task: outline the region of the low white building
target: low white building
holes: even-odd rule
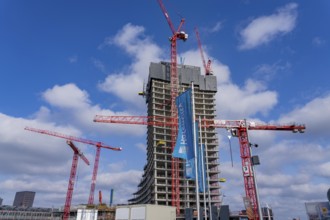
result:
[[[156,220],[154,219],[161,220],[176,220],[176,208],[172,206],[157,205],[149,204],[141,204],[137,205],[117,206],[116,209],[115,220]]]

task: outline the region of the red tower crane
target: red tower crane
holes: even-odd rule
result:
[[[200,38],[199,32],[197,28],[198,27],[195,27],[195,31],[198,42],[198,44],[202,60],[205,72],[205,75],[211,75],[213,74],[212,72],[211,65],[211,61],[209,58],[207,64],[206,63],[203,50],[202,45]]]
[[[305,129],[305,125],[301,125],[291,124],[283,125],[267,124],[257,123],[253,121],[241,120],[203,120],[202,127],[207,128],[224,128],[231,131],[238,137],[240,146],[240,154],[242,161],[242,166],[244,182],[246,197],[250,200],[254,217],[248,219],[260,220],[258,203],[257,196],[257,191],[254,179],[253,172],[253,168],[251,151],[250,149],[251,145],[249,141],[248,134],[248,130],[263,130],[286,131],[291,131],[295,133],[299,132],[303,133]],[[172,120],[168,117],[152,116],[106,116],[96,115],[93,122],[110,123],[130,124],[147,125],[153,125],[173,127],[175,125]]]
[[[251,152],[251,144],[249,141],[248,130],[264,130],[287,131],[291,131],[295,133],[299,132],[303,133],[306,129],[305,125],[289,124],[285,125],[263,124],[245,120],[204,120],[203,126],[206,127],[224,128],[231,131],[234,136],[238,137],[239,142],[240,146],[240,154],[242,163],[242,167],[244,182],[246,197],[250,200],[251,206],[253,212],[253,216],[249,216],[249,219],[253,219],[258,220],[262,219],[259,213],[261,213],[258,204],[260,204],[258,200],[257,191],[254,175],[253,169],[253,164]]]
[[[173,151],[175,144],[178,130],[177,125],[178,118],[177,117],[177,110],[175,100],[178,95],[179,81],[177,70],[177,39],[181,40],[186,41],[189,36],[184,32],[180,30],[185,20],[181,19],[179,26],[176,31],[162,0],[157,0],[172,32],[172,37],[170,37],[171,47],[171,66],[170,71],[171,71],[170,75],[171,99],[171,116],[174,126],[171,127],[171,146]],[[171,169],[172,175],[172,206],[175,206],[178,214],[180,210],[180,201],[179,178],[179,162],[177,158],[172,158],[172,171]]]
[[[27,130],[43,134],[45,134],[65,139],[67,140],[79,142],[91,145],[94,145],[96,148],[96,152],[94,166],[93,171],[92,180],[89,197],[88,202],[89,205],[92,205],[94,202],[94,196],[95,186],[97,175],[101,148],[109,149],[112,150],[116,151],[120,151],[123,149],[119,147],[114,147],[108,146],[104,144],[103,143],[85,139],[72,136],[63,134],[56,132],[40,129],[33,128],[29,127],[26,127],[25,130]]]
[[[70,215],[70,209],[72,198],[74,186],[74,182],[76,175],[78,165],[78,161],[79,157],[88,165],[90,164],[88,160],[79,149],[75,146],[71,140],[67,139],[66,143],[70,146],[74,153],[73,156],[72,163],[69,180],[68,186],[65,203],[64,208],[64,213],[63,218],[64,220],[68,220]],[[39,132],[39,130],[34,129],[26,127],[25,130],[27,130]],[[47,131],[43,131],[39,133],[45,133]]]
[[[72,141],[68,140],[67,139],[67,144],[71,147],[74,152],[72,164],[71,168],[69,181],[65,204],[64,209],[64,214],[63,219],[65,220],[69,219],[70,213],[70,209],[72,197],[74,186],[74,180],[75,180],[78,163],[78,156],[88,165],[89,165],[89,161],[73,143]]]

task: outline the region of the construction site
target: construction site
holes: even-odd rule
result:
[[[241,120],[218,120],[215,110],[215,95],[217,91],[216,76],[211,74],[202,74],[201,68],[195,66],[181,65],[176,65],[177,90],[172,91],[175,86],[171,84],[173,63],[161,62],[159,63],[150,63],[148,83],[145,90],[140,95],[144,96],[148,109],[148,116],[108,116],[96,115],[94,119],[95,123],[118,123],[130,126],[147,126],[147,161],[143,171],[143,175],[136,191],[125,207],[127,216],[122,218],[116,217],[116,209],[123,207],[110,207],[102,202],[102,195],[100,191],[98,205],[94,205],[94,199],[97,170],[100,153],[100,147],[118,151],[122,149],[103,145],[102,143],[40,129],[26,127],[27,130],[66,139],[74,154],[66,201],[63,209],[18,209],[14,207],[2,207],[0,214],[1,219],[113,219],[120,220],[137,219],[129,216],[131,207],[144,207],[148,204],[154,204],[148,209],[157,209],[165,206],[174,208],[166,211],[173,213],[173,219],[198,219],[197,201],[200,206],[199,219],[259,219],[259,210],[266,218],[269,210],[259,207],[253,175],[253,165],[258,164],[258,159],[250,154],[251,145],[248,138],[248,130],[273,130],[299,132],[303,132],[305,128],[303,125],[282,125],[260,124],[251,121]],[[178,119],[172,115],[177,116],[176,106],[172,102],[176,96],[189,88],[192,82],[194,86],[194,99],[195,117],[201,121],[199,140],[205,144],[205,165],[208,190],[203,193],[198,193],[198,199],[196,195],[196,181],[185,177],[185,160],[172,157],[178,131]],[[246,196],[246,204],[247,210],[238,212],[230,212],[228,206],[221,206],[221,186],[218,138],[216,128],[222,128],[230,130],[234,136],[238,138],[240,145]],[[72,142],[80,142],[93,145],[97,147],[94,165],[93,177],[88,204],[77,206],[71,206],[74,179],[76,174],[77,162],[79,157],[86,163],[90,163]]]
[[[122,215],[127,217],[116,218],[116,210],[123,206],[111,207],[102,202],[102,195],[99,191],[99,201],[95,206],[94,197],[98,163],[100,155],[100,148],[105,148],[120,151],[120,148],[115,148],[93,141],[40,129],[26,127],[26,130],[65,139],[74,152],[73,163],[70,176],[66,201],[63,209],[18,209],[14,207],[1,208],[0,213],[1,219],[26,219],[28,215],[33,219],[114,219],[119,220],[138,219],[129,216],[130,209],[136,207],[142,208],[149,203],[156,206],[148,206],[150,210],[165,206],[174,208],[163,211],[172,213],[174,219],[198,219],[198,213],[201,219],[260,219],[257,195],[253,177],[253,165],[257,164],[258,159],[250,154],[251,145],[248,138],[248,130],[280,130],[296,132],[303,132],[305,128],[303,125],[282,125],[260,124],[251,121],[241,120],[218,120],[215,110],[215,95],[217,91],[217,85],[216,76],[211,74],[202,74],[201,68],[195,66],[181,65],[176,65],[177,90],[171,90],[175,87],[171,83],[173,64],[168,62],[150,63],[148,83],[145,90],[140,95],[144,96],[148,109],[148,116],[110,116],[96,115],[93,122],[100,123],[126,124],[130,126],[147,126],[147,161],[143,171],[143,175],[136,191],[125,207],[127,212],[121,211]],[[196,180],[185,178],[185,160],[172,157],[172,154],[178,133],[178,119],[172,115],[177,116],[176,106],[171,102],[177,95],[190,88],[192,82],[194,86],[194,106],[196,119],[201,121],[201,126],[199,138],[205,145],[205,165],[208,190],[196,196]],[[221,206],[221,186],[219,152],[219,146],[216,128],[222,128],[230,130],[234,136],[238,138],[240,144],[246,195],[247,210],[238,212],[230,212],[228,206]],[[97,147],[94,165],[93,177],[88,204],[77,206],[71,206],[71,201],[73,194],[73,185],[79,157],[86,163],[90,163],[72,142],[80,142],[93,145]],[[264,217],[270,214],[268,209],[261,208]],[[197,209],[198,201],[200,206],[200,213]]]
[[[146,143],[147,148],[146,155],[147,160],[143,169],[143,174],[135,192],[126,204],[114,206],[106,204],[102,201],[102,193],[99,191],[98,202],[94,199],[101,148],[118,151],[123,149],[109,146],[100,142],[81,138],[37,128],[27,127],[25,129],[32,132],[64,139],[73,152],[73,156],[66,199],[62,209],[40,209],[29,207],[20,208],[8,206],[1,206],[0,213],[0,219],[61,219],[68,220],[79,219],[136,220],[191,220],[195,219],[226,220],[246,219],[251,220],[276,219],[276,214],[266,207],[262,207],[259,201],[257,185],[254,172],[254,166],[259,164],[259,157],[252,155],[252,144],[249,139],[249,130],[276,131],[289,131],[295,133],[303,133],[306,126],[293,123],[281,125],[277,124],[262,124],[245,119],[229,120],[219,118],[216,111],[217,73],[212,71],[212,64],[210,60],[205,60],[201,41],[197,28],[195,29],[198,45],[203,63],[203,68],[197,66],[177,64],[177,41],[187,41],[188,35],[181,29],[185,19],[181,20],[179,27],[174,27],[162,0],[157,0],[171,31],[170,43],[171,53],[168,61],[150,62],[148,80],[143,90],[138,95],[145,100],[147,107],[147,116],[125,116],[97,115],[92,119],[95,123],[122,124],[129,126],[147,126]],[[225,181],[221,176],[221,155],[219,155],[219,143],[217,129],[227,129],[233,137],[237,138],[240,148],[240,154],[245,195],[243,201],[245,210],[235,211],[230,210],[230,206],[222,204],[221,183]],[[192,118],[188,118],[193,128],[194,146],[186,146],[194,151],[195,166],[193,171],[197,174],[194,178],[187,178],[187,160],[172,156],[182,131],[180,125],[180,113],[176,101],[180,95],[192,89],[191,106],[184,106],[192,110]],[[76,142],[92,145],[96,148],[96,152],[88,202],[83,205],[75,205],[71,204],[74,193],[74,180],[76,176],[78,160],[82,160],[89,166],[90,162],[75,144]],[[197,149],[203,145],[202,158],[197,158]],[[202,177],[197,170],[197,159],[201,161]],[[199,190],[201,182],[204,188]]]

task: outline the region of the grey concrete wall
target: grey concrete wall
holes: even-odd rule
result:
[[[216,76],[212,75],[201,75],[201,71],[200,67],[193,66],[187,65],[178,65],[178,71],[179,83],[182,84],[191,84],[192,81],[194,84],[199,86],[200,90],[205,91],[211,91],[216,92],[217,90],[217,81]],[[162,62],[158,63],[151,63],[149,67],[149,77],[148,81],[147,90],[148,90],[150,83],[151,79],[157,79],[166,81],[170,82],[170,63],[166,62]]]

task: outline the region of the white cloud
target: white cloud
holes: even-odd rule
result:
[[[198,28],[200,34],[203,33],[214,33],[218,32],[223,28],[224,24],[224,22],[222,21],[218,21],[214,24],[211,25],[213,26],[203,27]],[[190,34],[189,37],[191,37]],[[203,40],[202,41],[203,43]]]
[[[329,178],[330,176],[330,162],[323,162],[325,163],[321,163],[314,171],[315,172],[322,176],[327,177],[325,178]]]
[[[211,29],[210,32],[212,33],[217,32],[221,30],[223,26],[223,22],[219,22],[221,21],[217,22]]]
[[[261,187],[266,189],[269,188],[283,188],[287,186],[292,185],[304,183],[310,180],[306,174],[298,174],[293,176],[292,174],[287,174],[282,172],[278,172],[278,169],[274,169],[274,171],[268,174],[260,173],[256,174],[258,175],[258,182]],[[271,179],[273,181],[268,181]],[[264,194],[265,196],[268,194]]]
[[[114,203],[117,204],[121,204],[125,203],[126,204],[128,199],[131,199],[134,192],[136,192],[137,188],[137,187],[142,176],[142,172],[141,171],[133,170],[128,170],[123,172],[117,173],[105,173],[98,176],[98,187],[100,187],[106,189],[110,189],[110,188],[114,189],[114,194],[116,195],[114,198]]]
[[[327,130],[330,129],[330,115],[325,113],[326,109],[330,108],[330,94],[322,97],[317,97],[304,105],[305,106],[298,106],[290,112],[282,116],[279,120],[281,122],[291,122],[304,123],[306,126],[306,135],[316,137],[324,137],[324,135],[327,135]]]
[[[92,57],[92,61],[95,67],[101,71],[102,73],[106,73],[106,68],[103,62],[97,59],[93,58]]]
[[[138,143],[137,142],[136,147],[143,152],[147,152],[146,148],[146,144],[144,143]]]
[[[75,84],[70,83],[62,86],[56,85],[54,87],[43,92],[42,97],[50,104],[57,107],[66,108],[76,109],[77,108],[84,108],[90,104],[89,102],[90,102],[87,92],[79,89]]]
[[[106,79],[98,85],[102,90],[113,94],[119,97],[123,100],[144,109],[145,103],[142,98],[138,99],[138,94],[143,88],[144,81],[148,78],[149,66],[150,62],[157,62],[161,60],[162,52],[160,48],[147,37],[144,34],[144,28],[140,26],[135,26],[131,24],[127,24],[112,38],[107,38],[103,45],[115,45],[124,50],[128,55],[132,57],[133,61],[131,65],[118,72],[110,73]]]
[[[251,117],[257,113],[261,113],[266,115],[278,102],[277,97],[277,93],[274,91],[268,91],[262,83],[257,81],[247,80],[245,84],[242,88],[234,84],[223,84],[219,87],[218,92],[216,95],[216,101],[218,110],[218,114],[221,115],[221,118],[234,118],[241,119]],[[235,102],[234,100],[240,100],[239,102]],[[221,92],[225,90],[227,92]]]
[[[65,197],[67,189],[68,181],[67,183],[68,175],[59,179],[48,179],[44,177],[33,175],[35,176],[28,176],[20,175],[0,182],[1,186],[2,186],[3,190],[15,192],[16,191],[35,191],[36,193],[34,203],[34,207],[51,207],[55,204],[59,203],[64,205]],[[12,199],[8,200],[8,199],[4,201],[4,204],[11,205],[14,199],[14,195],[10,195]]]
[[[24,129],[26,127],[30,127],[52,131],[61,131],[61,132],[77,136],[81,135],[80,131],[70,126],[55,126],[54,123],[46,123],[33,119],[16,118],[2,114],[0,114],[1,121],[0,124],[0,144],[4,150],[2,154],[0,154],[0,160],[4,163],[1,167],[3,173],[11,173],[13,174],[23,169],[26,169],[25,174],[58,174],[66,170],[66,163],[72,156],[72,151],[66,144],[64,139],[56,138],[50,136],[29,131]],[[43,167],[39,165],[43,163]],[[17,161],[21,161],[18,164]],[[55,167],[54,164],[58,164]]]
[[[279,9],[278,9],[276,13],[266,16],[262,16],[257,18],[253,20],[240,32],[241,40],[242,41],[239,47],[241,49],[251,49],[259,46],[268,43],[277,37],[277,36],[284,35],[292,31],[296,25],[297,13],[297,9],[298,5],[295,3],[290,3]]]
[[[312,44],[317,47],[319,47],[325,44],[327,42],[325,40],[320,37],[314,37],[312,41]]]
[[[42,106],[39,111],[33,115],[39,120],[48,121],[56,121],[59,123],[67,123],[68,121],[73,125],[81,128],[86,131],[104,133],[110,132],[114,134],[130,133],[132,135],[144,135],[144,129],[135,129],[131,126],[127,126],[118,124],[114,125],[93,122],[94,117],[97,115],[109,116],[122,115],[131,115],[131,113],[123,111],[124,112],[115,112],[108,109],[103,109],[97,105],[92,105],[87,92],[79,88],[74,84],[67,84],[63,85],[56,85],[42,93],[42,96],[47,103],[51,105],[52,110]]]
[[[204,56],[207,57],[212,60],[211,67],[215,76],[217,77],[217,82],[219,87],[222,83],[226,83],[230,81],[230,71],[228,66],[222,63],[216,59],[207,54],[207,48],[206,48]],[[202,59],[200,53],[198,49],[194,50],[192,50],[186,51],[178,55],[181,57],[185,60],[184,64],[188,65],[199,66],[201,69],[201,74],[204,75],[205,71],[203,65]]]
[[[212,62],[211,66],[214,74],[217,78],[218,87],[218,91],[216,95],[216,104],[218,115],[223,119],[234,118],[241,119],[251,117],[258,113],[267,114],[278,102],[276,92],[267,90],[266,84],[260,81],[249,79],[246,80],[245,84],[242,88],[231,82],[230,75],[230,68],[216,59],[211,57]],[[189,65],[200,66],[202,75],[204,74],[204,69],[201,56],[199,50],[189,50],[179,55],[185,59],[185,64]],[[240,100],[240,102],[233,102],[233,100]],[[207,49],[205,55],[207,58]]]
[[[70,63],[76,63],[78,60],[78,56],[76,55],[74,55],[68,58],[68,59]]]
[[[143,78],[135,74],[131,74],[127,75],[122,73],[118,74],[113,74],[108,76],[99,86],[102,90],[107,92],[116,94],[119,97],[124,101],[131,102],[129,103],[144,105],[144,101],[141,97],[139,101],[138,93],[142,91],[143,89],[143,85],[144,81]]]
[[[256,77],[266,82],[268,82],[272,80],[278,73],[282,73],[287,71],[290,69],[291,65],[290,63],[286,62],[286,63],[279,61],[276,62],[272,64],[261,64],[257,66],[254,74]]]
[[[108,165],[108,166],[110,170],[111,171],[118,172],[123,170],[127,164],[127,162],[125,159],[124,161],[120,161],[117,163],[112,163]]]
[[[28,190],[29,191],[33,191],[37,189],[40,189],[40,191],[47,192],[53,192],[62,193],[66,191],[66,181],[62,180],[57,182],[52,181],[54,180],[38,179],[38,181],[32,181],[34,180],[30,177],[24,177],[24,176],[19,180],[12,180],[14,179],[3,181],[2,184],[1,184],[3,188],[15,190],[20,189]]]

